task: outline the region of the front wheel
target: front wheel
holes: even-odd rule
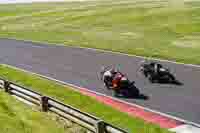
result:
[[[148,74],[144,67],[140,67],[139,69],[139,73],[140,71],[146,78],[148,75]]]
[[[105,83],[104,82],[104,87],[109,90],[111,88]]]
[[[120,96],[120,92],[117,90],[112,90],[112,96],[115,97],[119,97]]]
[[[168,81],[172,83],[173,82],[175,81],[175,78],[172,74],[168,73],[167,75]]]

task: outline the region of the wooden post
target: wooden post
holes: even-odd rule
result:
[[[105,128],[104,121],[100,120],[98,122],[97,120],[96,127],[96,133],[106,133],[105,130]]]
[[[40,102],[41,110],[41,111],[46,112],[48,111],[48,100],[49,98],[45,96],[41,96]]]
[[[8,81],[4,81],[4,88],[5,92],[10,93],[10,87],[9,89],[10,82]]]

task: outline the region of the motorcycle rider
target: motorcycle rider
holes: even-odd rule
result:
[[[150,67],[152,70],[155,76],[157,76],[161,74],[161,73],[165,71],[165,70],[161,64],[156,62],[152,62],[148,65],[150,65]]]
[[[120,85],[120,82],[124,80],[126,80],[124,76],[125,75],[123,75],[119,72],[117,72],[114,76],[112,81],[113,89],[119,89]]]
[[[143,68],[145,65],[147,69],[148,67],[148,71],[149,69],[151,73],[152,72],[153,75],[157,76],[163,72],[165,71],[165,70],[161,64],[153,61],[142,60],[144,61],[141,61],[141,66],[144,66],[140,68],[143,69]],[[147,76],[146,74],[145,76]]]
[[[120,81],[123,80],[124,76],[115,68],[111,68],[111,69],[105,72],[103,76],[104,77],[103,82],[104,80],[104,84],[105,82],[107,87],[108,85],[108,89],[118,89],[119,87]]]

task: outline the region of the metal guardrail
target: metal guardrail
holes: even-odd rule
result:
[[[3,79],[0,79],[0,88],[3,88],[5,91],[6,92],[10,94],[23,99],[36,105],[40,106],[42,111],[46,112],[49,111],[53,112],[66,119],[70,120],[91,131],[95,133],[128,133],[128,132],[124,130],[107,123],[96,117],[81,111],[71,106],[65,104],[49,97],[48,97],[26,88],[11,82]]]
[[[4,86],[4,80],[0,79],[0,88],[3,88]]]

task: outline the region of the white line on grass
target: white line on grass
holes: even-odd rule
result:
[[[2,17],[1,16],[0,21],[4,21],[9,20],[20,18],[27,17],[32,17],[32,16],[44,14],[49,13],[57,12],[69,10],[69,8],[57,8],[59,9],[49,10],[36,12],[36,11],[32,13],[29,13],[25,14],[27,13],[20,15],[12,16]]]
[[[92,48],[77,46],[67,46],[70,47],[75,47],[83,49],[87,49],[93,51],[97,51],[106,53],[110,53],[115,54],[127,56],[131,57],[135,57],[143,59],[148,59],[160,61],[164,62],[168,62],[171,63],[184,65],[189,66],[196,67],[200,68],[200,65],[188,64],[180,62],[171,61],[163,59],[156,58],[152,57],[148,57],[140,56],[132,54],[128,54],[120,52],[117,52],[105,50]]]

